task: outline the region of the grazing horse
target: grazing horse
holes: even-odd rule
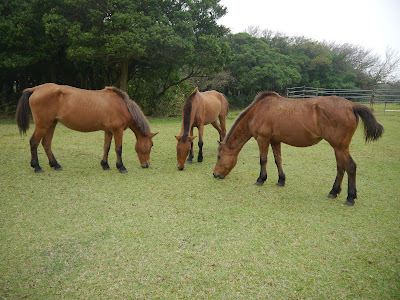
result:
[[[351,206],[355,203],[354,199],[357,198],[356,181],[356,165],[349,152],[349,146],[358,124],[359,116],[363,122],[366,142],[377,140],[383,134],[383,128],[377,121],[368,107],[354,103],[343,98],[334,96],[303,99],[290,99],[284,98],[273,92],[261,92],[255,98],[252,104],[247,107],[238,117],[222,143],[220,143],[218,157],[213,174],[216,178],[224,179],[236,164],[239,152],[247,141],[254,136],[259,146],[261,170],[255,185],[262,185],[267,178],[266,164],[269,145],[271,145],[278,170],[279,179],[277,185],[282,187],[285,183],[285,175],[282,168],[281,143],[287,144],[298,147],[305,147],[315,145],[324,138],[334,149],[337,165],[337,177],[329,194],[328,198],[336,198],[341,191],[341,185],[345,170],[348,175],[348,193],[346,205]]]
[[[228,102],[224,95],[215,91],[199,92],[197,86],[195,89],[188,97],[185,101],[182,112],[182,125],[180,135],[174,137],[178,140],[177,147],[178,170],[183,170],[185,165],[186,157],[188,157],[187,162],[191,163],[194,156],[193,153],[193,140],[197,137],[193,135],[193,128],[197,126],[199,134],[199,140],[198,145],[199,147],[198,162],[203,162],[203,156],[202,150],[203,144],[203,134],[204,126],[210,124],[219,132],[220,137],[220,141],[222,141],[226,134],[226,119],[228,112]],[[219,125],[217,119],[219,119],[220,123]]]
[[[106,87],[105,89],[96,91],[80,89],[68,86],[49,83],[25,89],[18,103],[16,115],[16,120],[21,134],[26,132],[29,127],[30,114],[32,114],[35,124],[35,130],[30,140],[31,156],[31,165],[37,174],[43,172],[38,162],[37,148],[41,141],[48,157],[50,166],[56,170],[63,170],[55,158],[51,149],[51,143],[56,125],[58,121],[74,131],[89,132],[101,130],[105,131],[104,154],[100,164],[104,170],[109,170],[108,155],[112,138],[114,135],[117,158],[116,166],[122,174],[127,172],[122,160],[122,138],[124,130],[129,127],[135,133],[137,141],[135,147],[141,166],[146,169],[150,163],[150,153],[152,145],[152,138],[157,133],[151,133],[148,121],[137,104],[129,99],[128,95],[115,87]]]

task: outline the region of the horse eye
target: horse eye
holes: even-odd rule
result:
[[[221,155],[217,155],[217,156],[218,161],[221,157]]]

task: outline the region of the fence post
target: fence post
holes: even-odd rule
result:
[[[289,98],[289,90],[290,89],[286,88],[286,98]]]

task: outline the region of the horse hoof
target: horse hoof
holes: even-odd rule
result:
[[[187,160],[186,163],[190,164],[194,161],[191,160]]]
[[[286,184],[284,183],[278,182],[276,185],[277,186],[282,187]]]
[[[40,167],[39,169],[35,169],[35,173],[44,173],[44,172]]]
[[[265,183],[263,182],[262,182],[256,181],[255,185],[257,186],[261,186]]]
[[[330,194],[329,193],[328,198],[333,199],[334,199],[338,196],[334,194]]]
[[[126,173],[129,172],[125,169],[119,169],[119,172],[122,173]]]
[[[198,158],[198,162],[203,162],[203,158]]]
[[[61,166],[59,167],[54,168],[55,171],[62,171],[63,169]]]
[[[344,204],[347,206],[354,206],[355,203],[353,199],[352,201],[347,200]]]

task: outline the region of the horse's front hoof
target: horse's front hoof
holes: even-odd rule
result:
[[[55,167],[54,170],[57,171],[62,171],[63,169],[60,165],[59,167]]]
[[[261,186],[265,183],[264,182],[256,181],[255,184],[257,186]]]
[[[203,157],[198,157],[198,162],[203,162]]]
[[[41,168],[37,168],[37,170],[36,168],[34,172],[37,173],[44,173],[44,172]]]
[[[331,192],[328,196],[328,198],[333,199],[337,198],[337,194],[331,194]]]
[[[347,200],[344,204],[347,206],[354,206],[355,202],[354,200]]]
[[[119,169],[119,172],[122,173],[127,173],[129,172],[125,169]]]
[[[276,186],[281,187],[283,187],[285,184],[286,183],[278,182],[277,182]]]

